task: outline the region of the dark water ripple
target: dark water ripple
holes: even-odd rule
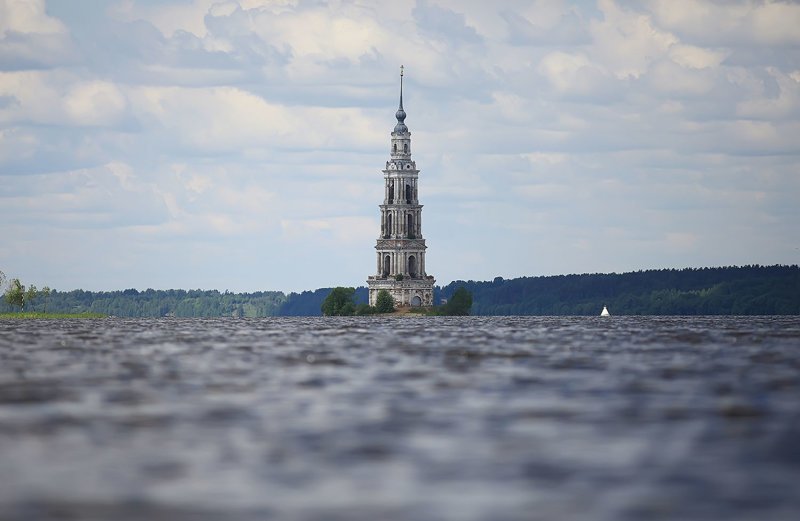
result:
[[[800,519],[800,318],[404,318],[337,319],[0,321],[0,519],[177,520],[227,519],[367,520],[692,519]]]

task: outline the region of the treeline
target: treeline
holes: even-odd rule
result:
[[[330,293],[332,292],[333,288],[324,288],[313,291],[304,291],[301,293],[290,293],[276,315],[280,316],[318,316],[322,314],[321,309],[323,303]],[[356,306],[368,303],[368,289],[365,287],[357,287],[353,296],[353,300]]]
[[[800,315],[800,268],[796,266],[764,266],[754,265],[740,267],[696,268],[651,270],[617,274],[594,274],[519,278],[507,280],[499,277],[490,282],[455,281],[442,288],[443,297],[451,296],[458,287],[464,287],[474,295],[472,315],[598,315],[604,305],[615,315]]]
[[[443,287],[434,289],[434,303],[440,303],[440,297],[451,299],[460,286],[472,293],[472,315],[598,315],[605,304],[613,315],[800,315],[800,268],[796,266],[756,266],[651,270],[619,274],[595,274],[516,278],[510,279],[496,278],[492,281],[455,281]],[[123,317],[213,317],[316,316],[321,314],[321,307],[332,288],[286,294],[276,291],[238,293],[198,290],[134,290],[95,292],[81,290],[40,292],[25,303],[25,311],[46,311],[57,313],[78,313],[91,312]],[[355,289],[354,300],[357,305],[368,301],[368,288],[360,287]],[[3,300],[0,304],[0,312],[11,312],[20,309]]]
[[[123,291],[98,292],[75,290],[66,292],[53,290],[46,296],[40,296],[29,301],[26,305],[27,311],[40,311],[45,310],[57,313],[99,313],[110,316],[131,317],[161,317],[165,316],[186,317],[260,317],[276,315],[286,298],[282,292],[273,291],[245,293],[220,292],[216,290],[145,290],[127,289]],[[8,312],[13,310],[5,301],[0,307],[0,312]]]

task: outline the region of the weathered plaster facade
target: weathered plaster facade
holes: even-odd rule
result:
[[[402,86],[403,72],[401,67],[400,103],[396,115],[397,123],[391,135],[390,159],[383,170],[385,189],[383,204],[379,206],[381,214],[381,227],[376,246],[376,275],[368,276],[369,304],[375,306],[378,290],[385,289],[391,293],[397,306],[433,306],[433,288],[435,278],[426,274],[425,255],[426,246],[421,225],[422,207],[418,198],[418,183],[419,171],[411,156],[411,134],[404,122],[406,114],[403,108]]]

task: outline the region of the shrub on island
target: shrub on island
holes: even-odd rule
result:
[[[382,313],[390,313],[394,311],[394,300],[391,295],[387,290],[380,290],[377,295],[376,306],[370,306],[366,304],[362,304],[356,305],[354,301],[355,288],[349,287],[335,287],[329,294],[322,303],[321,308],[323,315],[328,316],[351,316],[356,315],[360,316],[377,314]]]
[[[376,306],[375,306],[377,313],[391,313],[395,311],[394,304],[394,300],[390,293],[386,289],[382,289],[378,291],[376,299]]]
[[[321,310],[325,316],[350,316],[354,315],[356,308],[353,298],[355,292],[355,288],[349,287],[335,287],[329,294],[322,303]]]

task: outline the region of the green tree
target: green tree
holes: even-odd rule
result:
[[[51,290],[48,286],[44,286],[40,291],[41,296],[44,298],[44,310],[42,311],[46,312],[47,306],[51,292]]]
[[[462,286],[457,289],[453,295],[443,307],[442,311],[447,315],[464,316],[469,315],[472,305],[472,294],[467,289]]]
[[[390,313],[395,310],[394,305],[394,300],[389,291],[385,289],[378,290],[378,293],[376,299],[376,308],[378,313]]]
[[[20,311],[24,308],[25,296],[25,286],[21,284],[20,279],[15,278],[10,281],[9,286],[5,294],[5,300],[11,305],[20,307]]]
[[[355,310],[355,304],[353,298],[355,292],[355,288],[349,287],[335,287],[325,299],[321,306],[322,313],[327,316],[350,316],[354,314]]]
[[[368,315],[372,315],[377,312],[376,308],[367,304],[360,304],[356,306],[355,315],[360,316]]]
[[[33,305],[33,301],[38,294],[38,290],[35,285],[31,284],[25,292],[24,302],[28,304],[30,308],[30,311],[34,311]]]

